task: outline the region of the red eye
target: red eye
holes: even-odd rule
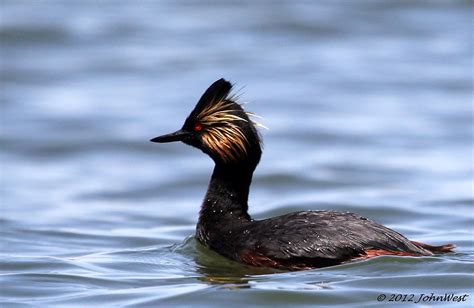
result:
[[[198,132],[202,130],[202,125],[198,122],[196,123],[195,124],[193,130],[194,128],[194,131]]]

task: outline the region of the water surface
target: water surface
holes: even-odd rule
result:
[[[2,1],[0,24],[1,58],[1,272],[1,306],[163,306],[304,305],[337,305],[376,306],[379,294],[469,294],[468,302],[443,304],[459,307],[472,305],[473,275],[473,170],[472,40],[472,3],[468,1],[346,1],[233,3],[209,2],[176,3],[171,1],[101,2]],[[329,209],[356,212],[400,231],[411,239],[437,245],[451,242],[459,246],[454,254],[422,258],[383,257],[324,269],[289,273],[247,267],[225,259],[203,248],[192,239],[199,209],[212,168],[212,162],[199,151],[180,144],[159,145],[148,142],[149,138],[178,129],[207,85],[222,76],[234,82],[247,109],[263,116],[265,149],[252,186],[249,212],[257,219],[299,210]],[[405,307],[421,305],[405,302]]]

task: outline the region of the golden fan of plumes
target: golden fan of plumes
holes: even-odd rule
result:
[[[226,162],[235,161],[246,156],[247,152],[248,140],[243,130],[236,122],[241,121],[247,122],[249,121],[235,114],[240,111],[232,108],[236,103],[227,98],[205,107],[197,116],[200,123],[205,127],[205,131],[203,131],[202,138],[204,142],[213,152],[217,154]],[[259,126],[263,125],[252,121],[252,123]],[[245,113],[250,116],[256,116],[251,113]]]

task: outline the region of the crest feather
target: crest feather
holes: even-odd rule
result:
[[[192,114],[194,120],[199,122],[205,129],[202,130],[201,137],[203,142],[212,152],[216,154],[225,162],[237,161],[246,157],[250,145],[243,121],[254,127],[262,125],[249,119],[249,116],[256,116],[252,113],[249,113],[244,111],[240,104],[236,102],[234,96],[229,96],[232,86],[228,81],[221,79],[212,84],[201,97]]]
[[[216,153],[225,161],[234,161],[245,156],[247,153],[248,140],[240,126],[235,123],[239,121],[248,122],[248,120],[236,114],[241,110],[235,109],[235,102],[225,99],[224,99],[203,109],[197,116],[198,121],[203,125],[207,127],[206,132],[203,133],[203,139],[206,144],[212,151]]]

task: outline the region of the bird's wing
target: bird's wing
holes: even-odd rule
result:
[[[255,245],[256,249],[269,258],[281,260],[296,258],[316,258],[338,260],[347,260],[361,255],[369,249],[376,249],[392,251],[410,251],[414,253],[420,253],[424,252],[399,233],[372,221],[355,214],[329,211],[308,211],[293,213],[260,221],[255,225],[259,233],[263,235]]]

